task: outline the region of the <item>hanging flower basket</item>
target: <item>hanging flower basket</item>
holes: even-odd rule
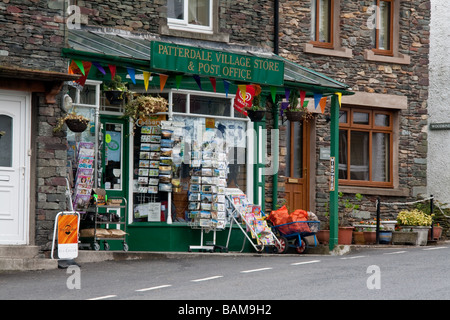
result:
[[[105,96],[111,105],[117,105],[121,104],[124,98],[124,92],[122,91],[105,91]]]
[[[163,112],[167,112],[168,108],[168,102],[166,98],[160,97],[147,96],[143,95],[139,95],[138,97],[131,99],[125,107],[124,116],[132,118],[134,123],[140,118],[144,118],[156,113]]]
[[[75,119],[66,119],[65,122],[70,131],[78,133],[80,132],[84,132],[86,130],[89,123],[89,120],[87,119],[83,120]]]
[[[291,122],[298,122],[302,120],[305,113],[304,111],[293,111],[287,110],[286,112],[285,110],[286,118]]]
[[[249,117],[252,122],[258,122],[262,120],[264,118],[265,114],[265,110],[247,110],[248,117]]]

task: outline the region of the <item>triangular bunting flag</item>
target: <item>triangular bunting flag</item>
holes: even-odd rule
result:
[[[341,107],[341,104],[342,94],[343,93],[339,92],[334,93],[338,96],[339,107]]]
[[[321,108],[321,113],[323,114],[325,110],[326,106],[327,97],[322,97],[319,103],[319,104]]]
[[[314,99],[315,105],[315,109],[317,109],[317,105],[318,107],[320,101],[322,97],[322,94],[320,93],[314,93]]]
[[[108,65],[109,68],[111,73],[111,79],[112,81],[115,76],[116,72],[116,66],[114,65]]]
[[[168,78],[168,75],[161,74],[159,75],[160,77],[160,88],[161,92],[163,90],[165,85]]]
[[[69,74],[82,74],[81,67],[83,69],[85,74],[81,76],[78,80],[74,81],[77,83],[81,86],[84,86],[91,68],[92,64],[93,63],[89,62],[83,61],[80,69],[80,67],[74,59],[69,66]]]
[[[214,92],[216,92],[216,79],[214,77],[210,77],[209,79],[213,87]]]
[[[224,80],[223,81],[224,89],[226,96],[227,99],[228,97],[229,87],[230,83],[228,81]]]
[[[276,87],[271,86],[270,89],[273,102],[274,104],[276,100]]]
[[[102,66],[101,67],[100,63],[96,62],[92,62],[92,63],[104,76],[106,73],[106,72]]]
[[[200,89],[201,90],[202,90],[201,81],[200,77],[197,75],[193,75],[193,77],[195,80],[197,84]]]
[[[253,85],[253,86],[255,89],[255,96],[259,96],[261,94],[262,90],[260,85]]]
[[[135,83],[136,85],[135,73],[135,69],[130,67],[127,67],[127,70],[128,74],[130,77],[134,85]]]
[[[180,87],[180,86],[182,79],[182,75],[177,75],[176,78],[176,86],[178,90]]]
[[[306,92],[301,90],[299,91],[300,95],[300,105],[303,106],[306,95]]]
[[[291,89],[285,88],[285,97],[288,102],[289,100],[290,94],[290,90]]]
[[[150,72],[145,71],[143,72],[144,82],[145,90],[147,91],[148,89],[149,81],[151,74]]]
[[[80,60],[74,60],[75,64],[77,65],[83,76],[85,76],[85,70],[83,64],[84,63]]]

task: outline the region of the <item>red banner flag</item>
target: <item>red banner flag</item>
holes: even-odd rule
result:
[[[255,87],[251,85],[247,85],[246,87],[245,94],[245,98],[242,93],[242,89],[238,88],[234,102],[234,108],[239,112],[247,116],[247,111],[244,109],[249,108],[251,108],[253,100],[255,93]]]

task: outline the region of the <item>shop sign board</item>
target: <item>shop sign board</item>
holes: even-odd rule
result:
[[[150,64],[152,69],[166,70],[204,76],[220,78],[251,83],[278,86],[282,86],[284,82],[284,62],[280,60],[258,57],[227,52],[200,48],[156,41],[152,41],[151,46],[151,53]]]
[[[53,240],[52,253],[52,259],[53,257],[54,245],[55,237],[57,234],[58,259],[68,260],[76,258],[78,255],[78,244],[79,218],[79,212],[59,212],[55,219],[55,227]]]

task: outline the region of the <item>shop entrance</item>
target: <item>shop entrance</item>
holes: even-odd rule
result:
[[[129,145],[128,141],[129,137],[129,124],[128,120],[120,116],[101,115],[100,120],[102,127],[102,133],[103,141],[101,149],[102,153],[102,164],[101,187],[106,190],[108,197],[121,197],[128,198],[129,155]]]
[[[285,186],[286,194],[286,203],[290,212],[291,212],[297,209],[309,210],[309,205],[308,201],[309,195],[308,176],[309,160],[309,150],[308,146],[309,136],[309,126],[307,121],[297,122],[288,122],[286,135],[287,137],[286,174],[286,182]]]

